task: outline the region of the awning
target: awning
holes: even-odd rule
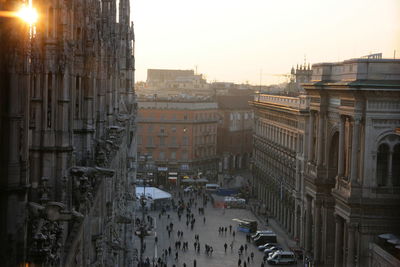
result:
[[[171,176],[167,178],[170,180],[176,180],[177,178],[178,177]]]
[[[136,195],[139,199],[143,194],[144,196],[144,190],[145,192],[146,197],[149,197],[154,200],[161,199],[169,199],[172,197],[170,193],[166,192],[155,187],[136,187]]]

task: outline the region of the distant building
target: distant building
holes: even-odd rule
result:
[[[384,59],[379,56],[352,59],[336,63],[321,63],[312,65],[312,76],[310,82],[302,84],[306,95],[294,98],[286,98],[277,96],[263,95],[253,101],[256,119],[254,158],[255,163],[253,188],[260,200],[294,238],[298,239],[300,244],[319,266],[398,266],[399,254],[394,244],[382,244],[376,241],[378,235],[389,233],[400,235],[400,212],[400,60]]]
[[[215,177],[217,169],[217,157],[216,153],[217,137],[217,124],[218,120],[217,111],[217,103],[210,100],[180,99],[167,100],[165,99],[153,99],[151,100],[139,100],[138,127],[138,134],[137,138],[138,148],[138,158],[144,155],[151,155],[154,165],[159,174],[155,174],[154,183],[168,186],[172,186],[186,176],[197,177],[201,173],[207,178],[212,179]],[[139,165],[139,175],[144,171]]]
[[[148,69],[147,74],[147,80],[146,82],[148,87],[152,88],[165,89],[202,89],[206,88],[207,83],[201,74],[195,74],[193,70],[180,70],[158,69]]]
[[[249,166],[252,150],[252,142],[253,121],[254,117],[252,109],[247,102],[253,98],[253,94],[241,95],[222,95],[217,97],[220,119],[218,126],[217,151],[220,161],[219,172],[230,172],[236,170],[248,168]]]

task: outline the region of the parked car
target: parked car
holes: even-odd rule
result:
[[[253,239],[253,240],[259,236],[261,234],[273,234],[275,233],[271,230],[258,230],[260,231],[256,231],[256,233],[250,237]]]
[[[267,258],[267,263],[272,265],[277,264],[295,264],[297,263],[296,256],[293,252],[289,251],[277,251],[273,253]]]
[[[262,245],[268,243],[277,243],[277,238],[276,234],[261,234],[256,238],[255,237],[254,242],[256,246]]]
[[[258,250],[260,251],[264,251],[264,250],[272,247],[278,245],[275,243],[266,243],[266,244],[258,246]]]
[[[273,246],[264,250],[264,254],[269,255],[269,253],[277,251],[283,250],[283,248],[279,246]]]

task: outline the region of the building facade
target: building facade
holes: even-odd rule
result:
[[[299,197],[294,206],[284,212],[294,213],[295,219],[293,235],[318,265],[331,266],[368,266],[377,249],[371,250],[377,235],[387,233],[399,233],[400,216],[399,209],[399,156],[400,142],[399,127],[400,121],[400,60],[383,59],[378,57],[347,60],[342,62],[314,64],[312,68],[313,73],[311,82],[303,84],[306,94],[306,103],[303,132],[303,144],[297,147],[303,150],[303,154],[298,150],[300,168],[296,171],[295,176],[299,177],[299,187],[295,186],[292,192]],[[253,105],[272,105],[274,101],[266,100]],[[285,115],[288,106],[279,106],[280,113]],[[261,194],[260,198],[268,205],[269,201]],[[262,183],[265,179],[264,173],[258,180]],[[263,157],[271,158],[264,152]]]
[[[173,186],[186,176],[192,176],[197,177],[200,171],[210,179],[214,178],[217,166],[216,146],[217,142],[217,103],[210,100],[205,101],[181,99],[169,100],[157,99],[159,100],[142,100],[138,101],[139,110],[138,113],[138,158],[144,155],[150,155],[158,172],[157,177],[154,182],[159,185]]]
[[[307,97],[291,97],[261,94],[254,97],[254,101],[250,103],[254,109],[255,121],[254,119],[253,172],[253,193],[261,202],[261,207],[266,209],[270,216],[274,216],[284,229],[294,237],[299,238],[301,235],[301,210],[303,194],[302,173],[304,163],[306,124],[308,113]]]
[[[236,170],[249,168],[252,151],[253,139],[253,122],[254,116],[252,108],[249,106],[248,101],[254,97],[251,95],[222,95],[217,97],[220,120],[218,124],[217,145],[217,152],[220,159],[219,168],[219,172],[224,173],[232,172]]]
[[[133,86],[134,82],[134,34],[129,12],[129,0],[90,1],[76,0],[33,0],[32,4],[40,14],[38,23],[32,27],[25,25],[17,18],[1,18],[0,31],[1,44],[0,63],[0,114],[0,157],[1,182],[0,211],[0,258],[2,266],[133,266],[135,257],[132,239],[134,231],[132,222],[133,216],[136,145],[135,140],[136,130],[135,126],[136,108]],[[0,1],[0,9],[14,11],[25,1],[6,1]]]

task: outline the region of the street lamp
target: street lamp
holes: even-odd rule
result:
[[[146,190],[145,192],[146,187],[146,183],[148,172],[149,169],[147,164],[149,159],[151,159],[151,156],[147,154],[143,155],[144,161],[144,166],[145,174],[143,177],[143,193],[140,198],[140,203],[142,210],[142,217],[141,222],[138,228],[135,232],[135,233],[140,239],[140,257],[139,266],[143,266],[143,262],[144,242],[144,237],[148,235],[147,226],[145,223],[145,219],[146,199]]]

